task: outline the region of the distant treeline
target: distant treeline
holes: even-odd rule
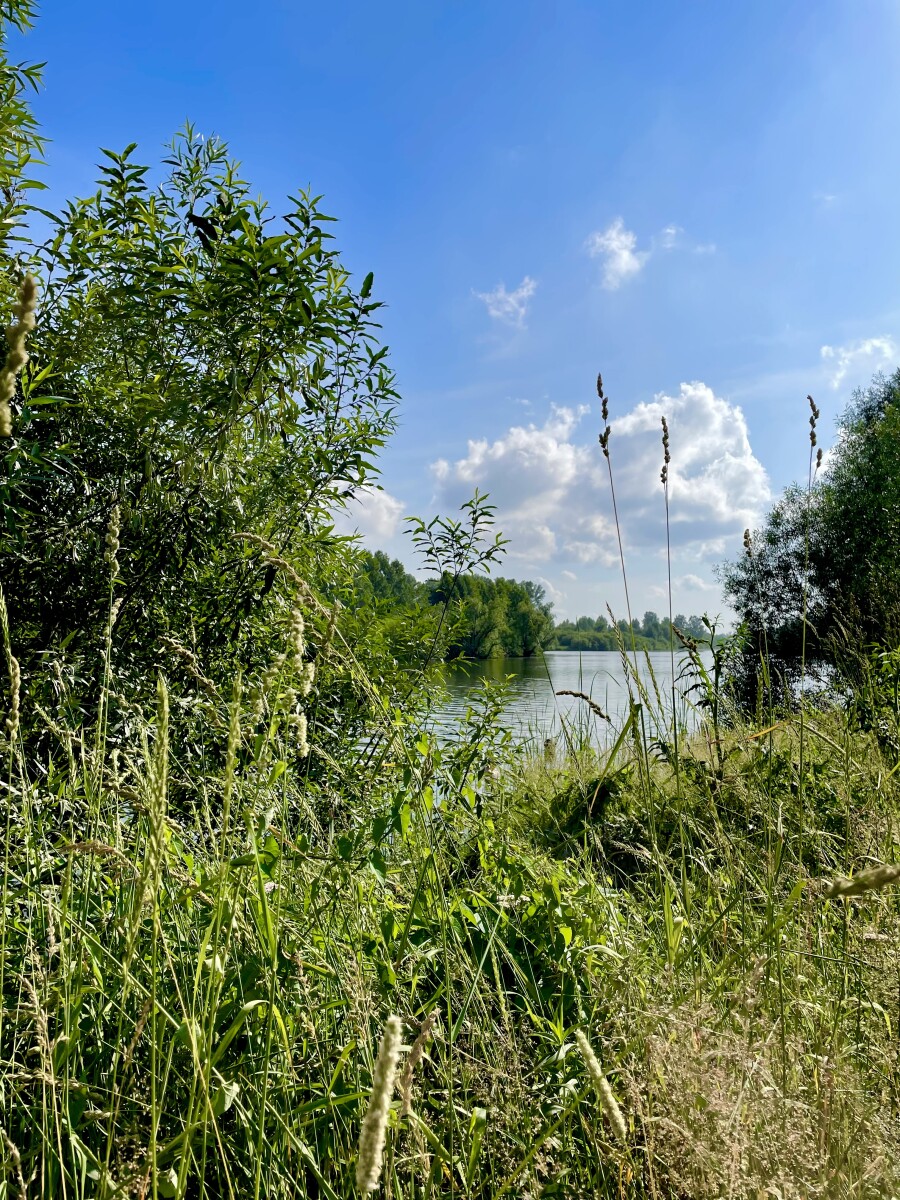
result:
[[[620,646],[620,638],[624,638],[626,647],[631,648],[633,644],[640,650],[668,650],[670,643],[670,630],[668,618],[660,618],[654,611],[646,611],[642,620],[636,618],[630,623],[622,618],[615,625],[603,615],[596,617],[582,616],[573,621],[563,621],[555,627],[555,637],[549,648],[575,651],[614,650]],[[677,614],[673,620],[674,626],[687,636],[705,640],[710,636],[700,616]]]
[[[541,583],[477,575],[449,576],[421,581],[409,573],[400,561],[380,552],[360,554],[360,577],[358,595],[384,614],[420,613],[424,609],[435,609],[435,631],[443,658],[452,659],[462,656],[475,659],[531,656],[543,649],[582,651],[618,649],[622,638],[628,648],[659,650],[669,648],[669,622],[650,610],[631,624],[621,619],[615,627],[605,616],[585,617],[554,624],[552,608]],[[672,623],[687,636],[703,639],[709,636],[700,617],[678,614]],[[442,621],[437,614],[446,612]]]

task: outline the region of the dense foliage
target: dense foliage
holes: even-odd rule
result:
[[[745,626],[747,638],[741,684],[746,701],[753,704],[760,684],[760,662],[766,658],[770,674],[792,686],[805,666],[815,674],[836,666],[856,686],[864,676],[871,646],[878,643],[892,649],[900,644],[900,373],[876,377],[868,388],[858,391],[840,421],[837,441],[820,472],[811,457],[810,484],[790,486],[768,515],[765,525],[754,533],[743,555],[723,569],[724,590]]]
[[[41,283],[40,318],[0,485],[4,582],[17,646],[28,666],[65,646],[70,658],[96,652],[107,618],[111,574],[101,566],[110,531],[115,542],[118,660],[123,681],[159,660],[161,637],[183,643],[215,681],[257,664],[268,649],[268,629],[282,607],[275,568],[235,536],[255,533],[289,556],[305,580],[332,589],[339,573],[329,513],[370,477],[373,455],[392,427],[393,382],[376,335],[370,278],[354,291],[326,232],[328,219],[311,198],[301,193],[277,219],[252,194],[220,142],[199,138],[189,129],[172,146],[166,178],[153,187],[130,149],[106,155],[98,193],[54,218],[54,236],[34,252]]]
[[[435,650],[442,659],[451,660],[462,656],[473,659],[532,656],[550,643],[553,631],[552,610],[542,585],[529,581],[518,581],[469,573],[451,574],[448,570],[439,578],[420,581],[407,572],[399,560],[391,560],[383,552],[363,553],[359,557],[361,586],[360,597],[364,602],[399,619],[423,608],[435,608],[440,614],[433,618],[436,639]]]

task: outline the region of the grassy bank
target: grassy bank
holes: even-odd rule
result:
[[[444,748],[390,714],[359,756],[316,774],[315,712],[310,711],[310,758],[291,753],[297,730],[279,712],[277,680],[265,698],[240,689],[208,713],[222,733],[220,751],[198,766],[179,737],[182,716],[161,680],[155,713],[130,712],[131,743],[110,750],[103,734],[116,698],[107,694],[100,722],[73,723],[62,681],[55,712],[42,712],[48,737],[42,761],[25,762],[14,738],[7,749],[0,1034],[3,1196],[345,1197],[357,1194],[357,1151],[379,1040],[391,1013],[402,1019],[402,1045],[378,1187],[385,1196],[875,1197],[897,1195],[897,902],[890,888],[846,899],[826,897],[823,882],[896,857],[897,771],[850,715],[827,708],[765,728],[709,721],[679,750],[652,697],[639,695],[612,753],[596,754],[576,730],[556,757],[528,755],[504,735],[489,695]],[[593,1082],[577,1033],[586,1034],[612,1091]]]

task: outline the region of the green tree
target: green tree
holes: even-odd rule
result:
[[[462,656],[480,659],[494,657],[530,657],[549,644],[553,636],[552,607],[546,599],[543,587],[530,581],[522,582],[502,578],[492,579],[472,574],[461,575],[458,579],[447,573],[429,585],[429,600],[432,605],[449,603],[452,611],[446,654],[451,658]]]
[[[362,551],[359,556],[359,573],[364,595],[368,593],[375,604],[382,603],[389,607],[403,609],[410,608],[420,601],[424,592],[424,586],[410,574],[398,559],[391,560],[383,551],[370,552]]]
[[[790,683],[798,677],[805,648],[807,668],[814,672],[836,665],[857,682],[871,643],[900,646],[900,370],[888,377],[876,376],[868,388],[857,391],[840,421],[838,437],[825,471],[807,487],[796,484],[788,488],[750,540],[749,552],[721,568],[725,592],[747,630],[747,646],[741,667],[741,690],[749,704],[757,693],[759,658],[768,656],[770,669]]]
[[[109,535],[119,544],[113,555],[117,664],[137,678],[159,661],[163,636],[183,642],[217,680],[270,656],[273,616],[283,610],[282,576],[235,535],[261,535],[291,560],[303,577],[333,591],[341,582],[344,556],[332,532],[331,513],[373,476],[373,457],[393,427],[394,387],[377,334],[371,276],[354,289],[336,251],[317,199],[300,192],[277,218],[253,195],[221,141],[200,138],[189,128],[173,142],[162,181],[154,185],[130,146],[121,154],[106,151],[97,193],[54,218],[52,236],[31,258],[41,279],[39,323],[30,345],[32,356],[0,478],[4,580],[19,654],[35,664],[65,645],[69,654],[93,659],[110,607]]]
[[[29,211],[28,192],[43,186],[32,177],[32,168],[40,162],[44,144],[28,101],[29,93],[37,90],[41,80],[41,66],[12,62],[7,51],[10,31],[24,33],[31,27],[35,6],[32,0],[4,0],[0,12],[0,255],[4,268],[0,298],[8,306],[17,284],[17,264],[14,257],[23,234],[21,226]]]

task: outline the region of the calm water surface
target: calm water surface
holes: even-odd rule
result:
[[[615,651],[584,652],[551,651],[538,658],[491,660],[458,666],[447,665],[445,678],[450,697],[437,715],[438,728],[448,728],[464,715],[484,679],[499,681],[510,678],[510,689],[506,715],[510,727],[517,735],[532,735],[536,740],[559,735],[561,719],[584,723],[597,741],[605,741],[611,730],[619,729],[628,711],[628,691],[621,656]],[[651,671],[667,711],[672,712],[672,672],[670,654],[665,651],[638,655],[639,673],[651,696],[655,696]],[[584,702],[569,696],[557,696],[557,692],[565,689],[587,693],[612,719],[611,725],[592,716]],[[676,702],[683,719],[686,707],[681,693],[686,685],[676,682]],[[676,654],[675,671],[677,682],[683,667],[683,660]]]

